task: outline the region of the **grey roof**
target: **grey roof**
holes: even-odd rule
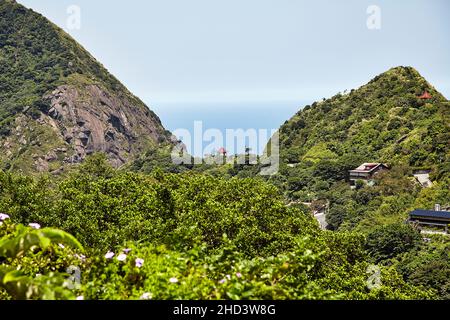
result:
[[[427,210],[417,209],[411,212],[410,211],[410,216],[413,217],[424,217],[435,218],[446,219],[450,220],[450,212],[448,211],[441,211]]]

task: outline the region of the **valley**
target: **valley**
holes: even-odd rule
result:
[[[0,300],[399,300],[450,300],[450,239],[448,232],[450,197],[450,102],[412,66],[399,66],[387,70],[360,87],[297,108],[268,141],[264,151],[275,163],[269,162],[243,139],[240,150],[229,151],[222,144],[203,152],[185,153],[189,162],[173,163],[173,150],[181,141],[164,127],[158,115],[132,93],[99,62],[70,36],[43,16],[11,0],[0,0]],[[185,309],[190,312],[205,313],[204,309]],[[71,277],[73,269],[80,273],[80,278]],[[277,113],[275,104],[266,116]],[[276,168],[267,174],[270,165]]]

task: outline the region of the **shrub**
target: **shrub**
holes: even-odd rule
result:
[[[408,251],[414,248],[420,243],[422,238],[418,232],[409,225],[405,224],[392,224],[394,225],[382,226],[376,229],[368,235],[366,247],[373,259],[377,262],[380,262],[395,257],[400,254]]]

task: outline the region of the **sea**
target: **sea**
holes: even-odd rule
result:
[[[244,102],[182,103],[162,103],[152,104],[151,108],[160,118],[165,128],[169,130],[188,147],[188,152],[198,158],[216,152],[225,148],[228,154],[244,154],[246,147],[252,147],[251,153],[261,154],[271,136],[284,122],[288,120],[306,105],[312,102],[306,101],[273,101],[269,102]],[[239,141],[238,129],[242,129],[246,136],[245,141]],[[230,134],[234,132],[236,138],[233,143]],[[257,136],[257,143],[252,137],[254,132]],[[201,147],[199,145],[201,139]]]

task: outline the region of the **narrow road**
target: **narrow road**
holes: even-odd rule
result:
[[[326,221],[326,218],[325,213],[319,213],[315,215],[315,217],[318,221],[322,230],[326,230],[328,225]]]

